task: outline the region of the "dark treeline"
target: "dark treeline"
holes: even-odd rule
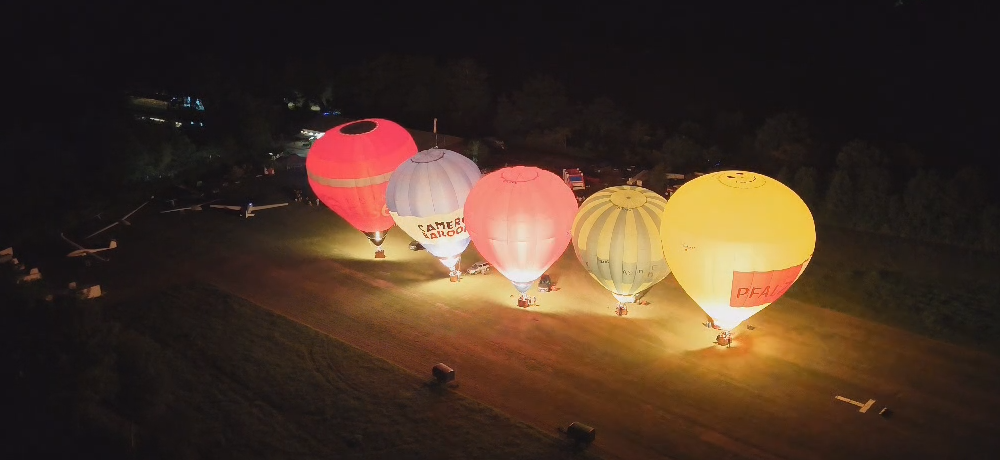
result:
[[[74,110],[54,118],[50,111],[42,120],[4,139],[4,152],[19,152],[17,180],[5,182],[7,197],[30,196],[31,200],[12,200],[10,215],[40,222],[63,217],[59,208],[85,217],[131,194],[144,194],[163,184],[233,171],[235,167],[263,162],[289,140],[315,112],[288,110],[281,100],[294,92],[341,110],[348,117],[384,116],[416,129],[429,129],[435,117],[442,132],[469,138],[496,136],[516,147],[577,156],[588,161],[640,166],[654,171],[648,187],[662,192],[665,172],[705,172],[729,167],[754,170],[774,176],[797,191],[810,206],[819,222],[861,230],[994,251],[1000,250],[1000,209],[991,200],[997,190],[976,165],[951,161],[948,154],[885,139],[861,140],[828,120],[831,114],[761,113],[752,107],[711,110],[701,106],[677,107],[646,119],[629,111],[636,101],[619,101],[597,94],[586,94],[553,76],[525,74],[521,82],[495,81],[491,70],[471,59],[445,59],[399,54],[378,56],[353,65],[337,67],[313,57],[268,62],[247,60],[243,63],[202,60],[186,63],[176,75],[153,72],[155,78],[137,78],[115,90],[83,90],[87,80],[79,80],[85,100],[66,98]],[[205,131],[186,131],[137,123],[127,108],[127,89],[164,89],[171,92],[195,94],[206,102]]]
[[[834,126],[814,126],[804,115],[793,112],[751,115],[739,110],[671,112],[654,121],[632,116],[624,105],[601,95],[587,100],[573,100],[565,83],[544,75],[528,76],[518,88],[493,88],[488,71],[470,59],[441,62],[418,56],[385,55],[346,69],[330,81],[325,93],[347,113],[358,116],[385,116],[412,126],[427,126],[437,116],[446,132],[473,137],[494,133],[511,144],[625,165],[637,165],[654,171],[649,186],[659,192],[666,187],[663,172],[704,172],[729,167],[750,169],[772,175],[798,192],[810,206],[818,222],[860,230],[992,251],[1000,251],[1000,206],[992,199],[997,191],[977,165],[948,160],[948,153],[920,151],[917,147],[889,140],[860,140]]]

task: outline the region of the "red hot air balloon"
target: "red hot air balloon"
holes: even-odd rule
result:
[[[340,125],[328,131],[314,143],[306,158],[306,168],[310,186],[318,198],[328,207],[357,229],[365,234],[376,247],[375,258],[385,258],[381,244],[394,222],[386,206],[386,190],[393,171],[402,163],[417,153],[417,147],[411,135],[401,126],[391,121],[382,119],[366,119]]]
[[[565,251],[571,239],[571,229],[578,207],[574,194],[561,178],[550,172],[533,167],[516,166],[501,169],[482,177],[470,191],[464,207],[466,229],[480,254],[502,274],[511,281],[521,294],[519,305],[525,306],[527,290]]]

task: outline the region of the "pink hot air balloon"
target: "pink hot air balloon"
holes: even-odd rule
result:
[[[525,306],[528,289],[565,251],[571,239],[571,229],[578,207],[574,194],[561,178],[550,172],[534,167],[517,166],[500,169],[485,176],[472,188],[465,202],[465,224],[472,241],[481,255],[502,274],[511,281],[521,294],[519,305]]]
[[[365,234],[376,247],[375,258],[384,258],[384,252],[381,246],[387,231],[395,224],[386,206],[386,189],[393,171],[402,163],[417,153],[417,147],[410,134],[403,128],[392,121],[381,119],[366,119],[340,125],[328,131],[314,143],[306,158],[306,168],[310,186],[318,198],[328,207],[357,229]]]

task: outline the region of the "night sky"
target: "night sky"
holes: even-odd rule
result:
[[[994,150],[991,137],[999,125],[995,109],[997,73],[993,55],[997,9],[991,2],[970,3],[936,0],[850,0],[818,2],[766,1],[698,1],[686,6],[665,6],[655,2],[564,2],[563,6],[539,6],[537,2],[501,2],[480,5],[419,2],[404,7],[388,2],[325,2],[317,6],[254,6],[249,3],[187,6],[93,3],[21,5],[14,17],[22,17],[4,31],[12,60],[22,62],[24,84],[42,93],[70,93],[128,85],[138,80],[196,78],[199,59],[275,69],[288,59],[314,59],[326,65],[326,72],[387,52],[430,54],[444,58],[471,56],[490,70],[495,89],[512,89],[528,76],[544,72],[562,80],[579,101],[607,94],[637,117],[667,123],[701,113],[738,109],[752,117],[762,117],[780,110],[794,109],[851,137],[902,141],[985,163]]]

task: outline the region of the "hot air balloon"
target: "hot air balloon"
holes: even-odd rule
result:
[[[575,196],[561,178],[550,172],[533,167],[517,166],[497,170],[483,177],[471,190],[465,203],[465,222],[472,241],[481,255],[512,283],[521,294],[518,305],[527,306],[529,288],[564,252],[571,239],[571,228],[578,206]]]
[[[601,190],[584,201],[574,221],[572,229],[572,240],[577,257],[592,276],[603,286],[610,291],[619,302],[615,312],[620,316],[627,313],[626,303],[634,303],[637,296],[665,278],[670,272],[662,251],[660,229],[662,215],[668,200],[651,191],[637,186],[616,186]]]
[[[306,168],[310,186],[318,198],[328,207],[357,229],[364,233],[376,247],[375,258],[384,258],[384,252],[381,246],[388,231],[394,224],[386,205],[385,192],[392,173],[400,164],[417,153],[417,147],[410,134],[396,123],[382,119],[366,119],[340,125],[328,131],[314,143],[306,158]]]
[[[449,268],[451,279],[456,282],[461,274],[458,268],[462,253],[468,246],[470,239],[464,223],[464,206],[470,191],[482,176],[478,166],[471,160],[453,151],[435,148],[420,152],[400,165],[395,171],[389,181],[386,193],[386,202],[391,216],[397,225]]]
[[[779,181],[757,173],[741,171],[722,171],[699,177],[680,187],[668,202],[664,212],[661,233],[666,259],[681,287],[710,317],[714,326],[723,331],[723,337],[728,344],[731,330],[782,296],[800,276],[812,257],[816,240],[815,224],[809,209],[797,194]]]

